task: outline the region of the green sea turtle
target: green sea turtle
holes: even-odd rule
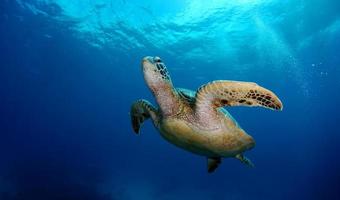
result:
[[[154,107],[151,103],[144,99],[138,100],[132,104],[130,113],[131,117],[132,126],[135,133],[139,134],[140,128],[144,121],[151,118],[155,127],[159,130],[161,136],[171,143],[192,153],[207,157],[208,172],[213,172],[221,162],[221,159],[227,157],[233,157],[250,166],[253,166],[252,162],[242,154],[254,147],[255,143],[254,139],[243,130],[232,117],[223,107],[228,106],[260,106],[275,110],[282,110],[283,106],[278,97],[272,92],[254,83],[247,82],[220,80],[210,82],[202,86],[195,92],[190,90],[178,88],[174,88],[168,72],[164,64],[159,57],[151,57],[149,56],[142,59],[142,67],[145,81],[155,97],[158,104],[159,108]]]

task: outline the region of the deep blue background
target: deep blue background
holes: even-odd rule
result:
[[[107,46],[97,49],[78,37],[70,27],[73,22],[59,22],[24,10],[14,1],[5,0],[0,2],[0,192],[0,200],[43,199],[96,199],[100,200],[127,199],[340,199],[339,123],[340,81],[340,35],[336,35],[331,42],[325,40],[321,34],[302,50],[297,53],[299,76],[287,75],[287,71],[278,68],[272,69],[272,63],[263,62],[261,67],[249,69],[237,74],[217,62],[208,67],[195,58],[181,63],[171,55],[153,48],[141,50],[131,50],[130,54],[121,53],[119,49]],[[256,139],[258,146],[246,154],[255,164],[256,168],[248,168],[234,159],[225,159],[215,174],[206,174],[206,159],[176,148],[163,140],[148,121],[143,128],[141,136],[133,135],[128,114],[131,103],[140,98],[153,99],[144,82],[140,68],[140,59],[146,55],[160,55],[167,64],[175,85],[194,89],[211,80],[224,79],[254,81],[274,91],[284,103],[284,111],[276,112],[259,108],[230,108],[229,110],[244,129]],[[324,15],[315,15],[307,12],[315,0],[306,5],[306,16],[295,16],[307,19],[298,37],[285,29],[289,24],[278,28],[288,41],[296,41],[339,18],[339,14],[332,9],[339,7],[334,1],[320,8],[329,11]],[[255,60],[254,55],[245,48],[241,53],[243,59]],[[58,7],[48,10],[53,16],[61,12]],[[182,70],[170,70],[175,64]],[[323,63],[314,68],[310,65],[318,62]],[[205,76],[196,80],[194,76]],[[308,86],[300,88],[308,81]]]

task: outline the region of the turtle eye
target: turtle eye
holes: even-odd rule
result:
[[[160,63],[158,62],[162,62],[160,58],[161,57],[156,57],[158,56],[154,57],[153,61],[154,59],[154,62]]]

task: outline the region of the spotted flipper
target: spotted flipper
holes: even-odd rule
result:
[[[247,165],[247,166],[254,167],[254,165],[251,161],[251,160],[246,157],[242,154],[239,154],[234,157],[239,160],[243,163]]]
[[[156,122],[158,117],[157,116],[157,109],[149,102],[145,100],[138,100],[132,104],[130,112],[132,127],[135,133],[138,134],[139,134],[140,128],[144,121],[151,117],[153,120],[155,124]]]
[[[219,157],[215,157],[217,158],[207,158],[207,162],[208,172],[211,173],[215,171],[221,162],[221,158]]]
[[[260,86],[255,83],[247,82],[231,81],[227,81],[222,80],[211,82],[204,85],[199,88],[196,94],[196,101],[195,105],[198,112],[209,112],[211,108],[215,109],[220,107],[229,106],[259,106],[267,108],[274,110],[282,110],[283,106],[279,98],[271,91]]]

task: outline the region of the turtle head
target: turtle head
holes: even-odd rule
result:
[[[171,116],[178,113],[180,105],[177,91],[174,88],[168,72],[162,60],[158,57],[152,57],[148,56],[143,58],[142,63],[142,67],[145,81],[152,92],[159,106],[161,112],[163,116]]]
[[[172,83],[168,72],[166,67],[160,58],[156,56],[157,57],[155,57],[148,56],[143,58],[142,63],[142,67],[144,75],[144,78],[151,90],[154,91],[159,88],[164,88],[164,86],[171,86],[172,88]]]

